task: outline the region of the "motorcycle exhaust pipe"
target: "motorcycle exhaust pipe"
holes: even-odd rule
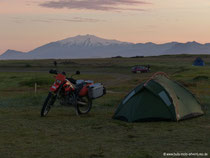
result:
[[[82,105],[86,105],[88,104],[80,101],[79,101],[77,103]]]

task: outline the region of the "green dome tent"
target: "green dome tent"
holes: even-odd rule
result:
[[[204,114],[200,104],[193,95],[189,91],[179,84],[169,79],[165,73],[161,72],[154,74],[152,78],[151,78],[146,82],[138,86],[127,95],[120,104],[116,110],[113,118],[125,121],[131,122],[135,122],[145,120],[170,120],[177,121],[193,117],[199,116]]]

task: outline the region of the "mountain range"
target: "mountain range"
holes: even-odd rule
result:
[[[153,56],[175,54],[210,54],[210,43],[202,44],[198,43],[194,41],[185,43],[173,42],[161,44],[157,44],[149,42],[147,43],[135,43],[123,42],[115,40],[110,40],[97,37],[93,35],[78,35],[78,36],[67,38],[66,39],[46,44],[28,52],[22,52],[14,50],[8,50],[1,55],[0,54],[0,59],[57,59],[61,59],[84,58],[99,58],[119,56],[127,57],[138,56]]]

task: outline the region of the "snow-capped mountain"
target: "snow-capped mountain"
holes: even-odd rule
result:
[[[195,42],[191,42],[183,43],[173,42],[162,44],[157,44],[149,42],[147,43],[138,43],[136,44],[127,42],[123,42],[115,40],[109,40],[97,37],[93,35],[78,35],[78,36],[67,38],[59,41],[53,42],[46,44],[26,53],[21,52],[12,50],[7,51],[0,56],[0,59],[48,59],[52,58],[56,59],[79,58],[97,58],[119,56],[127,57],[136,56],[153,56],[169,54],[210,54],[210,43],[202,44]]]
[[[37,59],[58,58],[87,58],[106,57],[110,57],[114,54],[116,54],[120,55],[121,49],[130,45],[131,43],[122,42],[115,40],[109,40],[101,38],[91,35],[86,35],[82,36],[80,35],[78,36],[77,36],[58,41],[49,43],[40,47],[37,48],[27,53],[26,59],[27,58]]]
[[[90,46],[92,47],[105,46],[117,44],[129,44],[129,43],[117,41],[118,40],[109,40],[97,37],[93,35],[88,35],[88,34],[83,36],[79,35],[74,37],[67,38],[63,40],[59,41],[56,41],[62,45],[75,46],[81,46],[90,47]]]

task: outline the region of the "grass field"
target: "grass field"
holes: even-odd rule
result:
[[[70,75],[77,70],[81,70],[81,75],[74,77],[78,79],[88,79],[103,83],[106,87],[108,91],[107,95],[94,101],[92,110],[89,114],[77,117],[73,108],[59,106],[58,102],[52,109],[46,118],[40,118],[40,111],[50,86],[54,81],[53,75],[48,74],[49,69],[53,68],[53,60],[15,61],[0,61],[0,121],[0,158],[102,158],[162,158],[164,152],[174,153],[178,152],[191,153],[206,153],[210,154],[210,56],[206,55],[202,57],[206,63],[206,67],[195,67],[191,65],[196,56],[187,55],[169,56],[137,58],[89,59],[57,60],[58,64],[57,69],[63,71]],[[205,108],[205,116],[178,122],[151,122],[129,123],[111,119],[115,110],[120,102],[126,94],[139,84],[148,79],[153,73],[159,71],[164,71],[174,80],[179,81],[195,94]],[[138,65],[151,65],[151,73],[135,74],[131,73],[131,66]],[[34,93],[34,87],[35,81],[38,85],[37,94]]]

